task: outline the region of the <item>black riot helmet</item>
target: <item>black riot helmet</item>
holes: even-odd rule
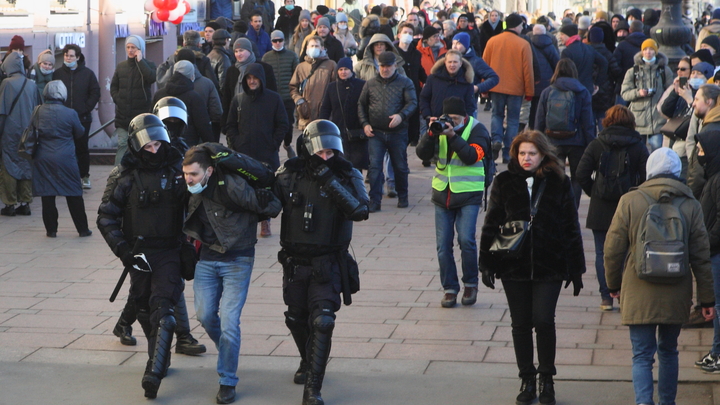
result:
[[[152,114],[144,113],[135,117],[130,123],[128,129],[128,143],[132,152],[137,153],[141,151],[146,144],[152,141],[158,141],[170,143],[170,139],[168,133],[167,128],[163,123],[160,118]]]
[[[310,156],[323,149],[332,149],[338,152],[343,152],[342,139],[338,127],[331,121],[322,119],[318,119],[307,125],[303,132],[303,142],[306,149]]]
[[[159,117],[166,126],[170,137],[173,138],[182,137],[188,124],[188,117],[186,105],[183,101],[175,97],[168,96],[161,99],[156,103],[153,109],[153,114]]]

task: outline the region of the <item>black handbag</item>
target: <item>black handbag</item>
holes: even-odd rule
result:
[[[672,118],[668,119],[666,123],[660,128],[660,133],[672,139],[678,138],[684,140],[686,139],[690,123],[692,116],[692,109],[687,114]]]
[[[30,123],[27,128],[23,131],[18,148],[18,154],[19,156],[28,160],[32,160],[36,155],[39,144],[39,135],[36,123],[39,107],[41,106],[37,105],[34,110],[31,117]]]
[[[502,259],[508,258],[511,259],[519,258],[522,254],[525,241],[531,230],[534,217],[537,212],[539,203],[545,188],[546,183],[543,180],[539,187],[536,198],[531,208],[530,221],[518,220],[508,221],[500,227],[499,233],[495,237],[489,250],[491,254]]]

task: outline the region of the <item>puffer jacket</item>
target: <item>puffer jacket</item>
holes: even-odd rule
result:
[[[418,104],[414,85],[410,79],[397,73],[385,80],[379,75],[365,83],[360,96],[358,108],[358,116],[363,127],[370,125],[373,129],[389,133],[406,133],[408,129],[408,119],[417,108]],[[402,122],[394,128],[389,127],[391,119],[389,117],[394,114],[399,114],[402,118]]]
[[[574,275],[585,273],[585,260],[582,238],[570,180],[566,175],[559,176],[556,172],[544,172],[545,189],[540,200],[529,238],[519,259],[501,259],[491,254],[489,250],[496,235],[502,225],[511,220],[530,220],[531,205],[526,179],[532,174],[524,170],[514,158],[509,164],[508,170],[495,177],[491,190],[480,240],[480,256],[479,263],[481,271],[490,271],[504,280],[523,281],[529,280],[544,281],[569,280]],[[542,179],[535,176],[533,188],[533,196],[537,196]]]
[[[592,100],[590,94],[579,80],[567,77],[558,77],[554,84],[547,88],[541,93],[538,104],[534,128],[539,131],[544,133],[547,128],[546,123],[546,115],[550,107],[548,103],[549,96],[554,87],[562,91],[572,91],[575,95],[575,100],[574,104],[576,128],[576,135],[567,139],[550,139],[554,145],[560,145],[587,146],[596,136],[596,127],[592,110]]]
[[[305,60],[298,65],[288,85],[292,99],[296,103],[298,115],[298,128],[301,130],[318,117],[326,88],[329,83],[335,80],[336,62],[327,58],[327,56],[322,56],[316,59],[305,57]],[[304,94],[300,94],[299,87],[305,79],[308,79],[304,90]],[[304,99],[304,103],[297,104],[300,99]]]
[[[606,237],[604,248],[604,262],[607,284],[610,291],[620,291],[620,305],[622,309],[622,324],[627,325],[652,324],[682,324],[688,321],[693,294],[693,274],[697,282],[697,295],[702,306],[709,307],[714,305],[713,280],[711,270],[709,241],[701,206],[688,187],[675,178],[655,177],[644,182],[637,190],[630,191],[621,198]],[[685,200],[680,207],[680,212],[684,216],[689,236],[687,244],[692,274],[689,274],[676,284],[658,284],[639,279],[636,272],[635,251],[637,244],[637,232],[641,218],[649,205],[641,190],[657,200],[664,191],[674,196]]]
[[[623,81],[621,95],[624,100],[630,103],[628,108],[635,114],[637,130],[641,135],[650,135],[659,134],[660,129],[666,121],[657,110],[658,103],[666,88],[672,86],[673,78],[673,72],[668,66],[668,58],[662,53],[658,53],[654,64],[646,64],[642,59],[642,52],[635,54],[635,65],[638,66],[636,76],[634,67],[629,69],[626,73]],[[648,97],[639,97],[639,89],[654,89],[655,93]]]
[[[299,63],[297,55],[292,51],[284,47],[281,51],[272,50],[268,52],[263,56],[262,61],[272,67],[277,85],[277,90],[284,102],[292,100],[289,88],[289,84],[295,70]]]
[[[216,77],[217,77],[219,88],[222,88],[227,74],[227,71],[234,61],[234,57],[227,48],[220,46],[213,46],[212,50],[207,55]]]
[[[110,89],[111,94],[115,107],[115,128],[127,128],[130,122],[135,116],[150,111],[152,98],[151,86],[156,80],[156,67],[154,63],[144,58],[139,62],[134,58],[130,58],[118,64],[112,78]]]
[[[163,97],[170,96],[178,98],[185,104],[187,111],[187,126],[184,132],[183,136],[188,146],[193,146],[199,143],[211,141],[214,137],[212,133],[211,120],[206,105],[206,101],[194,89],[194,85],[192,81],[179,72],[175,72],[164,88],[157,91],[153,99],[153,106]]]
[[[445,66],[445,57],[437,61],[433,67],[425,85],[420,93],[419,106],[422,117],[426,118],[433,117],[438,117],[442,115],[443,107],[443,101],[450,97],[458,97],[464,101],[467,115],[474,115],[477,105],[473,96],[474,90],[473,86],[474,72],[470,63],[466,60],[462,58],[462,65],[455,76],[450,76]]]
[[[405,62],[389,38],[384,34],[379,33],[374,35],[373,35],[364,51],[364,57],[354,65],[354,70],[356,77],[362,80],[368,81],[378,75],[378,69],[375,64],[376,62],[373,53],[374,44],[381,42],[386,43],[391,52],[395,53],[396,59],[397,72],[401,75],[406,76],[403,66]]]
[[[80,121],[84,123],[91,122],[92,118],[91,112],[97,104],[100,98],[100,87],[95,73],[90,69],[86,67],[84,63],[78,62],[77,68],[73,70],[64,65],[64,64],[53,73],[52,80],[61,80],[65,85],[67,89],[67,98],[64,103],[65,106],[74,109],[78,114]]]
[[[705,224],[709,237],[710,252],[711,256],[717,255],[720,251],[720,223],[719,219],[720,211],[720,131],[715,130],[698,134],[696,138],[698,143],[700,144],[705,152],[705,157],[704,170],[707,181],[703,187],[700,199]]]

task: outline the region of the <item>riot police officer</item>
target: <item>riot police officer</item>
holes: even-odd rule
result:
[[[340,290],[347,306],[351,303],[350,294],[360,289],[357,264],[347,250],[352,237],[352,222],[366,220],[368,216],[368,198],[361,173],[342,157],[343,146],[338,126],[327,120],[315,120],[307,126],[298,142],[298,157],[289,160],[278,170],[275,190],[283,205],[280,236],[282,249],[277,256],[284,269],[283,298],[289,309],[285,313],[287,325],[299,350],[302,360],[294,378],[295,383],[304,384],[303,405],[324,405],[320,392],[330,350],[336,312],[341,306]]]
[[[147,398],[155,398],[162,378],[166,375],[170,360],[170,348],[176,323],[173,309],[183,292],[181,273],[182,224],[186,200],[185,195],[186,185],[182,175],[182,155],[171,146],[166,127],[157,116],[150,114],[140,114],[133,119],[128,127],[130,152],[125,154],[120,165],[114,168],[109,177],[99,210],[97,225],[111,249],[129,271],[131,282],[130,296],[137,310],[137,318],[147,338],[149,359],[141,382]]]

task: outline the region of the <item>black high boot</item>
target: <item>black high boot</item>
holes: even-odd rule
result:
[[[166,376],[170,361],[171,352],[170,350],[173,336],[176,325],[176,320],[172,314],[167,314],[161,318],[154,338],[149,339],[149,344],[152,340],[152,357],[146,370],[142,380],[142,386],[145,391],[145,397],[152,399],[156,397],[162,379]]]
[[[334,317],[327,315],[320,315],[313,321],[313,335],[310,343],[307,357],[308,361],[307,379],[305,383],[302,405],[325,405],[320,392],[322,387],[325,371],[330,352],[332,334],[334,327]]]
[[[114,335],[120,338],[120,343],[124,345],[133,346],[137,344],[136,338],[132,336],[132,325],[137,318],[135,304],[129,299],[124,308],[118,321],[113,330]]]
[[[301,361],[299,367],[295,373],[293,380],[295,384],[305,384],[306,380],[307,362],[307,347],[310,333],[307,321],[307,317],[302,317],[298,314],[294,314],[289,311],[285,311],[286,321],[286,325],[289,329],[301,356]]]
[[[176,348],[175,352],[179,354],[194,355],[198,355],[206,352],[206,348],[205,345],[201,344],[192,336],[190,332],[189,317],[184,294],[181,294],[181,296],[174,308],[175,316],[177,324],[175,332],[177,338],[176,343]]]
[[[516,405],[530,405],[536,397],[536,375],[531,376],[527,376],[522,378],[522,382],[519,394],[516,399]]]
[[[539,379],[539,400],[540,404],[545,405],[556,405],[554,385],[553,379],[552,375],[546,374],[540,374]]]

